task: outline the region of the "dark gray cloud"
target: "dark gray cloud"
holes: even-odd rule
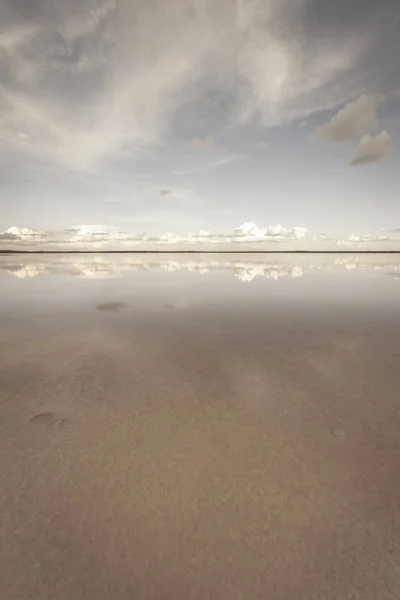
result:
[[[373,0],[338,0],[334,2],[327,0],[313,0],[305,5],[303,12],[303,20],[304,30],[309,40],[309,48],[315,51],[324,44],[324,40],[339,38],[346,40],[355,33],[360,37],[365,37],[369,40],[359,64],[365,71],[357,75],[368,78],[370,74],[382,81],[387,73],[395,70],[396,42],[400,41],[400,33],[398,25],[399,5],[397,0],[387,0],[380,2]]]
[[[391,22],[395,16],[399,14],[399,7],[396,0],[386,0],[380,3],[373,0],[337,0],[333,3],[328,0],[313,0],[307,4],[303,12],[304,22],[306,30],[309,34],[329,35],[336,35],[338,32],[366,26],[370,28],[383,26]]]

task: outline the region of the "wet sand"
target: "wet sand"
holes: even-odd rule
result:
[[[390,600],[400,598],[400,319],[388,295],[388,310],[370,303],[363,308],[347,307],[346,296],[323,309],[296,304],[295,296],[284,306],[272,301],[273,288],[266,287],[248,304],[233,301],[228,295],[221,306],[208,302],[192,309],[159,295],[159,310],[149,310],[109,288],[103,297],[94,296],[90,309],[69,303],[69,310],[54,303],[43,312],[30,312],[28,299],[23,314],[9,303],[3,313],[0,337],[0,524],[0,569],[2,597],[8,600],[104,600],[159,599]],[[56,282],[53,294],[60,296],[65,289]]]

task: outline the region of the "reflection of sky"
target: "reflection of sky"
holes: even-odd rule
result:
[[[244,282],[250,282],[256,278],[277,279],[284,277],[300,277],[311,272],[339,270],[375,272],[400,277],[400,255],[376,254],[300,254],[295,255],[251,253],[225,254],[161,254],[148,253],[123,255],[111,254],[22,255],[5,255],[0,258],[0,275],[7,274],[20,279],[33,278],[53,274],[66,274],[88,279],[99,279],[118,278],[129,272],[140,272],[145,273],[156,268],[170,273],[186,271],[208,276],[214,272],[231,272],[235,277]]]
[[[338,263],[338,257],[274,258],[273,262],[259,257],[243,260],[222,258],[219,263],[215,256],[207,261],[204,257],[185,259],[174,257],[142,261],[137,259],[129,261],[122,257],[80,257],[62,257],[52,256],[51,261],[38,258],[17,258],[4,257],[0,259],[1,301],[3,317],[16,312],[32,313],[62,310],[68,312],[90,309],[105,303],[121,303],[127,305],[116,312],[127,314],[135,310],[149,313],[170,310],[184,314],[199,310],[229,312],[238,309],[249,311],[264,311],[269,308],[274,311],[315,311],[320,312],[349,308],[360,310],[364,307],[400,306],[400,286],[396,278],[399,273],[400,261],[398,257],[348,257],[344,264]]]

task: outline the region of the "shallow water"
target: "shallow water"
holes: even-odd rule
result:
[[[0,414],[1,506],[0,551],[4,597],[62,600],[227,598],[323,599],[400,598],[400,256],[300,255],[171,256],[155,255],[0,256]]]

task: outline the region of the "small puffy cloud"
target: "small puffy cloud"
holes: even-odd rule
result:
[[[275,226],[270,226],[266,228],[259,229],[254,223],[245,222],[242,225],[235,229],[235,236],[250,238],[277,238],[300,239],[306,236],[308,232],[308,230],[302,227],[295,227],[290,229],[284,228],[280,223]]]
[[[16,234],[5,231],[1,233],[0,234],[0,240],[7,240],[7,241],[20,239],[21,238],[17,235]]]
[[[0,233],[0,240],[17,240],[41,239],[45,233],[22,227],[21,228],[13,226]]]
[[[385,129],[379,134],[375,136],[365,135],[359,142],[356,154],[350,163],[352,166],[356,166],[378,161],[386,157],[390,153],[392,145],[392,138]]]
[[[333,117],[330,122],[317,128],[316,133],[317,137],[328,142],[341,142],[355,139],[362,135],[374,130],[379,126],[379,121],[377,115],[377,108],[385,99],[383,95],[361,95],[358,100],[350,102]]]
[[[36,236],[40,235],[40,232],[26,228],[22,228],[14,227],[14,226],[9,228],[4,232],[6,233],[16,235],[17,237]]]

